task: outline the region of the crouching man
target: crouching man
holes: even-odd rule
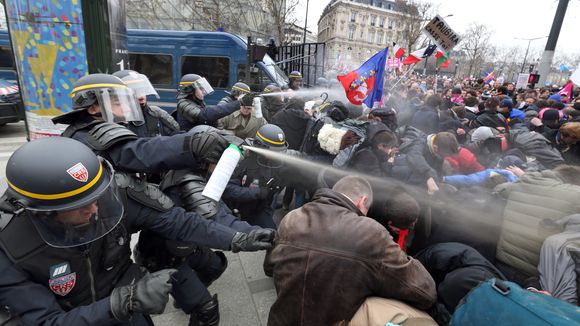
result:
[[[392,239],[386,229],[377,222],[365,216],[373,200],[373,195],[370,184],[364,179],[356,176],[347,176],[338,181],[332,189],[320,189],[314,196],[312,201],[286,215],[280,224],[269,264],[273,264],[274,280],[278,296],[269,313],[268,325],[329,325],[351,320],[366,298],[372,296],[400,300],[419,309],[429,308],[436,300],[435,282],[421,263],[406,255]]]

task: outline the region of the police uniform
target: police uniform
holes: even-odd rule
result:
[[[127,127],[139,137],[169,136],[174,134],[179,133],[180,129],[179,125],[171,115],[159,107],[146,105],[142,108],[145,122],[130,122]]]
[[[100,163],[88,148],[77,142],[66,138],[47,138],[33,141],[24,145],[14,153],[8,163],[7,176],[9,187],[1,200],[2,216],[2,230],[0,234],[0,304],[6,305],[28,325],[47,323],[58,325],[121,324],[115,317],[112,306],[114,289],[135,281],[141,273],[130,261],[130,234],[142,229],[148,229],[170,239],[181,241],[192,241],[210,247],[226,250],[230,250],[237,235],[236,231],[175,206],[157,189],[136,181],[131,176],[119,174],[113,177],[112,168],[106,162]],[[78,228],[66,228],[53,222],[55,212],[66,208],[63,203],[74,200],[81,202],[98,202],[100,218]],[[123,205],[119,211],[103,204],[104,193]],[[147,324],[147,319],[140,315],[133,315],[131,324]],[[106,212],[119,212],[118,222],[111,221]],[[35,201],[49,207],[35,206],[30,212],[25,205],[32,205]],[[51,169],[61,174],[53,177],[43,173]],[[56,169],[54,161],[70,169]],[[47,153],[64,153],[57,157],[47,157]],[[93,160],[83,159],[92,155]],[[87,241],[94,234],[94,240]],[[61,151],[67,147],[66,154]]]
[[[224,104],[206,106],[205,102],[197,98],[194,94],[196,90],[202,90],[204,95],[209,94],[214,91],[204,78],[195,74],[187,74],[181,78],[179,92],[177,98],[176,120],[180,126],[182,130],[189,130],[195,126],[204,124],[216,127],[217,121],[222,118],[240,109],[240,105],[251,106],[254,95],[249,93],[241,102],[237,100]]]

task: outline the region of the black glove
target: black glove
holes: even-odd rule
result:
[[[191,139],[190,148],[192,152],[196,158],[204,163],[217,163],[219,160],[224,150],[229,146],[229,142],[221,135],[214,131],[209,131],[211,132],[206,132],[194,134]]]
[[[128,321],[134,313],[143,314],[161,314],[164,310],[169,298],[169,293],[172,288],[171,280],[171,276],[178,271],[174,269],[165,269],[151,274],[147,274],[135,283],[113,289],[110,298],[110,308],[113,315],[119,321]]]
[[[257,251],[266,249],[270,249],[275,236],[275,230],[269,229],[264,229],[255,229],[251,231],[247,234],[245,233],[237,232],[234,236],[231,243],[231,248],[232,252],[247,251]]]
[[[252,106],[253,104],[253,99],[261,94],[254,92],[251,93],[245,94],[240,100],[241,105],[244,106]]]

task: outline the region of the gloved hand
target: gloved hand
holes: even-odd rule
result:
[[[232,252],[247,251],[256,251],[261,250],[270,249],[275,236],[275,230],[269,229],[254,229],[247,234],[245,233],[237,232],[234,236],[231,243],[231,248]]]
[[[151,314],[161,314],[164,310],[169,298],[169,293],[172,288],[171,280],[171,276],[178,271],[175,269],[165,269],[151,274],[147,274],[135,283],[113,289],[110,298],[110,308],[113,315],[119,321],[128,321],[134,313]]]
[[[240,102],[242,106],[252,106],[253,104],[253,99],[261,94],[254,92],[251,93],[248,93],[243,95],[240,99]]]
[[[208,132],[198,133],[193,135],[191,141],[190,145],[190,149],[197,159],[205,163],[217,163],[219,160],[224,150],[229,146],[229,142],[223,136],[213,130]]]

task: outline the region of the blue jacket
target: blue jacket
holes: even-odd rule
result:
[[[446,183],[458,187],[463,187],[476,186],[484,184],[490,177],[492,172],[499,174],[505,177],[509,183],[514,182],[519,179],[511,172],[506,170],[500,169],[486,169],[486,170],[467,175],[460,175],[446,176],[444,180]]]

